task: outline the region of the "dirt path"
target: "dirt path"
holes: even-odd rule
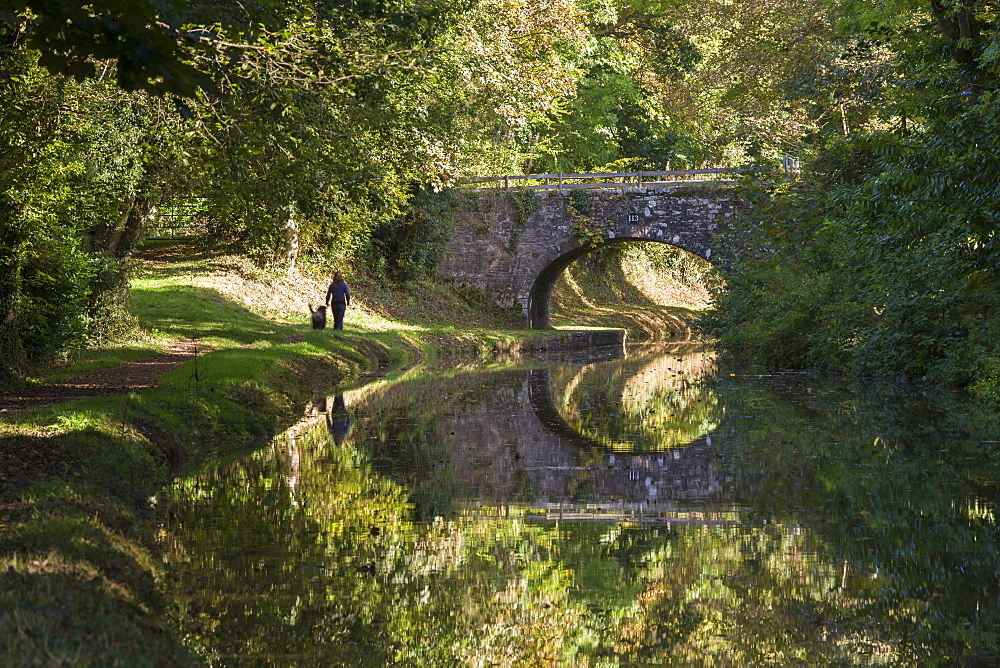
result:
[[[0,416],[10,412],[54,404],[67,401],[154,387],[163,373],[179,366],[197,355],[209,351],[195,340],[183,339],[172,343],[166,353],[149,359],[126,363],[91,374],[58,382],[26,387],[0,394]]]

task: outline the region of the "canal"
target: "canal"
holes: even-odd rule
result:
[[[305,408],[304,420],[263,449],[181,476],[154,499],[165,569],[189,647],[216,665],[590,666],[688,664],[996,665],[1000,627],[1000,556],[996,516],[1000,426],[963,394],[811,374],[777,374],[720,367],[710,350],[660,347],[631,348],[619,359],[538,360],[504,368],[414,370],[331,392]]]

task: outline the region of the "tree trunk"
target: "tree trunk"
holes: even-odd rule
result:
[[[979,60],[983,46],[981,38],[980,23],[976,17],[976,0],[930,0],[930,7],[943,35],[949,43],[950,51],[953,58],[962,68],[964,73],[970,78],[971,93],[978,95],[982,88],[982,79],[988,77],[988,73],[981,67]]]
[[[19,248],[23,240],[22,233],[14,223],[14,216],[9,202],[2,201],[6,199],[0,195],[0,382],[9,382],[21,378],[25,370],[26,358],[18,326],[17,307],[20,294],[21,275],[19,263]]]
[[[122,222],[115,226],[103,225],[90,231],[92,251],[104,251],[112,257],[119,260],[131,255],[153,207],[153,201],[148,197],[135,197],[128,205],[122,217]]]
[[[285,228],[286,244],[286,260],[288,272],[293,272],[296,267],[297,259],[299,252],[299,226],[296,216],[297,208],[294,203],[289,206],[289,216],[286,222]]]
[[[127,257],[132,253],[152,209],[152,200],[145,196],[140,196],[133,199],[124,212],[122,221],[118,226],[104,225],[91,230],[91,251],[106,251],[112,258],[121,259]]]
[[[131,255],[149,217],[153,206],[152,200],[147,196],[135,198],[127,213],[123,228],[116,234],[113,247],[108,249],[111,255],[117,259],[125,258]]]

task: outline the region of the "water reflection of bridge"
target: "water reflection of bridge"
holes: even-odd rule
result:
[[[555,407],[549,369],[536,369],[523,373],[520,390],[512,396],[498,396],[489,405],[513,407],[514,415],[491,417],[494,412],[486,408],[477,410],[477,416],[466,416],[446,422],[439,430],[447,436],[454,436],[455,446],[451,450],[456,473],[463,482],[474,487],[479,498],[507,501],[528,496],[532,508],[570,508],[567,504],[589,502],[603,507],[613,504],[619,513],[638,513],[640,508],[651,514],[671,509],[676,502],[724,500],[732,476],[721,464],[718,445],[709,434],[668,450],[645,452],[609,452],[606,446],[572,427]],[[587,511],[576,505],[575,513],[582,518]],[[515,442],[504,445],[505,436]],[[493,424],[498,417],[503,424]]]
[[[575,514],[593,512],[578,504],[614,505],[623,517],[641,507],[651,514],[674,508],[677,502],[725,502],[733,476],[711,435],[707,434],[657,450],[611,451],[607,445],[571,425],[560,412],[568,393],[562,384],[554,393],[552,376],[548,368],[489,374],[471,374],[442,379],[431,386],[417,380],[385,383],[344,394],[348,409],[355,414],[355,426],[397,424],[393,429],[402,437],[419,422],[419,443],[434,443],[462,495],[490,504],[524,503],[538,509],[576,507]],[[648,371],[658,364],[656,356],[625,362],[618,380],[625,387],[647,387]],[[691,369],[692,359],[672,349],[659,367],[661,378],[674,379],[679,368]],[[560,377],[560,382],[581,377],[568,367]],[[374,436],[356,432],[352,437],[361,441]],[[402,442],[391,447],[408,447]]]
[[[672,502],[722,500],[731,476],[717,467],[711,436],[667,453],[624,455],[609,453],[580,453],[579,443],[556,436],[519,450],[524,461],[520,469],[531,482],[536,507],[558,506],[560,500],[586,500],[599,505],[618,504],[639,504],[654,513],[659,508],[672,508]],[[567,462],[581,455],[593,457],[591,467],[575,467]],[[508,486],[502,484],[495,489],[501,490]]]
[[[670,508],[675,501],[701,501],[721,498],[731,476],[720,469],[717,445],[708,434],[671,448],[649,451],[609,452],[605,438],[599,441],[569,424],[554,399],[557,393],[566,398],[565,387],[561,393],[554,388],[551,369],[545,368],[528,371],[525,383],[528,402],[538,422],[559,445],[550,454],[574,449],[578,460],[581,456],[590,459],[586,467],[545,464],[538,460],[526,462],[524,470],[540,493],[538,500],[545,506],[556,500],[557,509],[565,499],[591,494],[593,499],[615,500],[620,513],[657,512]],[[688,364],[691,356],[677,357],[677,349],[669,349],[632,374],[638,377],[651,366],[673,364],[675,369],[681,360]],[[531,452],[545,459],[544,450],[530,448]]]

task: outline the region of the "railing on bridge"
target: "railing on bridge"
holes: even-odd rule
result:
[[[725,175],[733,175],[746,171],[741,168],[714,168],[708,169],[604,173],[516,175],[509,175],[494,177],[478,177],[461,179],[459,183],[466,188],[483,191],[591,189],[633,189],[677,187],[735,185],[737,181],[726,179]],[[497,184],[489,187],[477,184]]]

